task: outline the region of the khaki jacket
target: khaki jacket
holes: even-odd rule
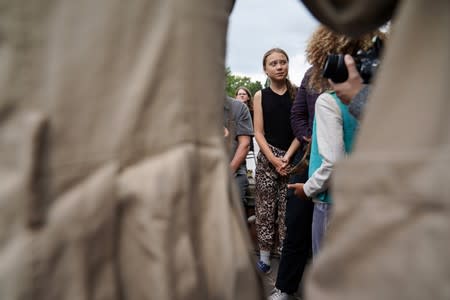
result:
[[[448,88],[450,75],[450,43],[448,31],[450,27],[450,4],[449,0],[381,1],[362,0],[358,1],[304,0],[304,2],[321,21],[339,31],[354,35],[371,30],[381,25],[393,15],[390,35],[381,67],[378,72],[360,130],[354,153],[337,167],[333,185],[335,209],[323,250],[313,265],[306,283],[307,299],[320,300],[373,300],[377,299],[392,300],[450,299],[450,118],[450,105]]]
[[[262,284],[256,273],[234,181],[230,176],[221,123],[223,97],[225,48],[228,19],[233,1],[185,0],[150,1],[146,0],[76,0],[51,1],[0,0],[0,299],[66,300],[165,299],[169,300],[220,299],[232,300],[262,299]]]

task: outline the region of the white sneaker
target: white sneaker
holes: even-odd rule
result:
[[[268,300],[294,300],[296,299],[292,296],[286,293],[279,291],[281,290],[276,289],[274,293],[270,296],[269,296]]]

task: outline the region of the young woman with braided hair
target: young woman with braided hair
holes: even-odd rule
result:
[[[275,244],[275,228],[278,223],[279,248],[274,251],[280,253],[281,248],[285,234],[285,217],[289,162],[299,145],[293,134],[290,123],[290,114],[292,105],[297,89],[288,79],[289,63],[289,57],[283,49],[273,48],[265,53],[263,57],[263,68],[270,81],[270,86],[255,93],[254,98],[254,121],[255,137],[260,149],[257,159],[255,179],[256,197],[255,205],[257,238],[260,251],[260,259],[257,266],[260,271],[267,274],[271,271],[270,262],[270,254]]]

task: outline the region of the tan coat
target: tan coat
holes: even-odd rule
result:
[[[429,1],[425,0],[401,1],[346,1],[347,8],[342,11],[342,7],[330,5],[331,1],[304,1],[321,21],[338,30],[352,34],[369,30],[383,23],[396,7],[389,40],[383,61],[362,124],[354,153],[337,167],[334,184],[335,212],[323,250],[314,264],[307,280],[307,300],[376,300],[397,300],[450,299],[450,103],[449,99],[450,57],[449,28],[450,4],[448,0]]]
[[[223,139],[222,124],[225,46],[228,18],[233,1],[185,0],[150,1],[146,0],[69,0],[51,1],[0,0],[0,299],[67,300],[163,299],[172,300],[208,299],[243,300],[262,298],[262,285],[254,269],[246,230],[234,182],[230,175]]]

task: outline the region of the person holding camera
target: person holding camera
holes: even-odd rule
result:
[[[348,54],[329,54],[325,63],[323,71],[323,76],[327,78],[331,87],[344,104],[349,105],[349,110],[352,115],[359,120],[363,109],[367,101],[369,88],[368,86],[372,79],[380,63],[380,57],[386,35],[379,30],[372,40],[372,44],[367,50],[359,49],[354,58]]]
[[[334,32],[322,25],[313,33],[307,47],[307,57],[313,68],[310,81],[311,86],[317,90],[322,92],[317,99],[315,106],[315,115],[313,125],[311,152],[309,168],[309,179],[304,183],[289,184],[288,188],[293,189],[297,196],[306,200],[312,199],[314,206],[312,225],[312,245],[313,257],[319,253],[323,238],[326,232],[333,205],[333,201],[329,190],[329,186],[335,163],[352,151],[353,138],[358,127],[358,122],[349,112],[348,108],[331,88],[327,78],[331,78],[337,81],[345,81],[348,75],[338,76],[339,71],[346,71],[341,67],[344,53],[355,55],[361,50],[368,51],[373,45],[372,39],[379,31],[367,34],[359,38],[353,38]],[[343,57],[334,63],[329,53],[338,53],[336,57]]]

